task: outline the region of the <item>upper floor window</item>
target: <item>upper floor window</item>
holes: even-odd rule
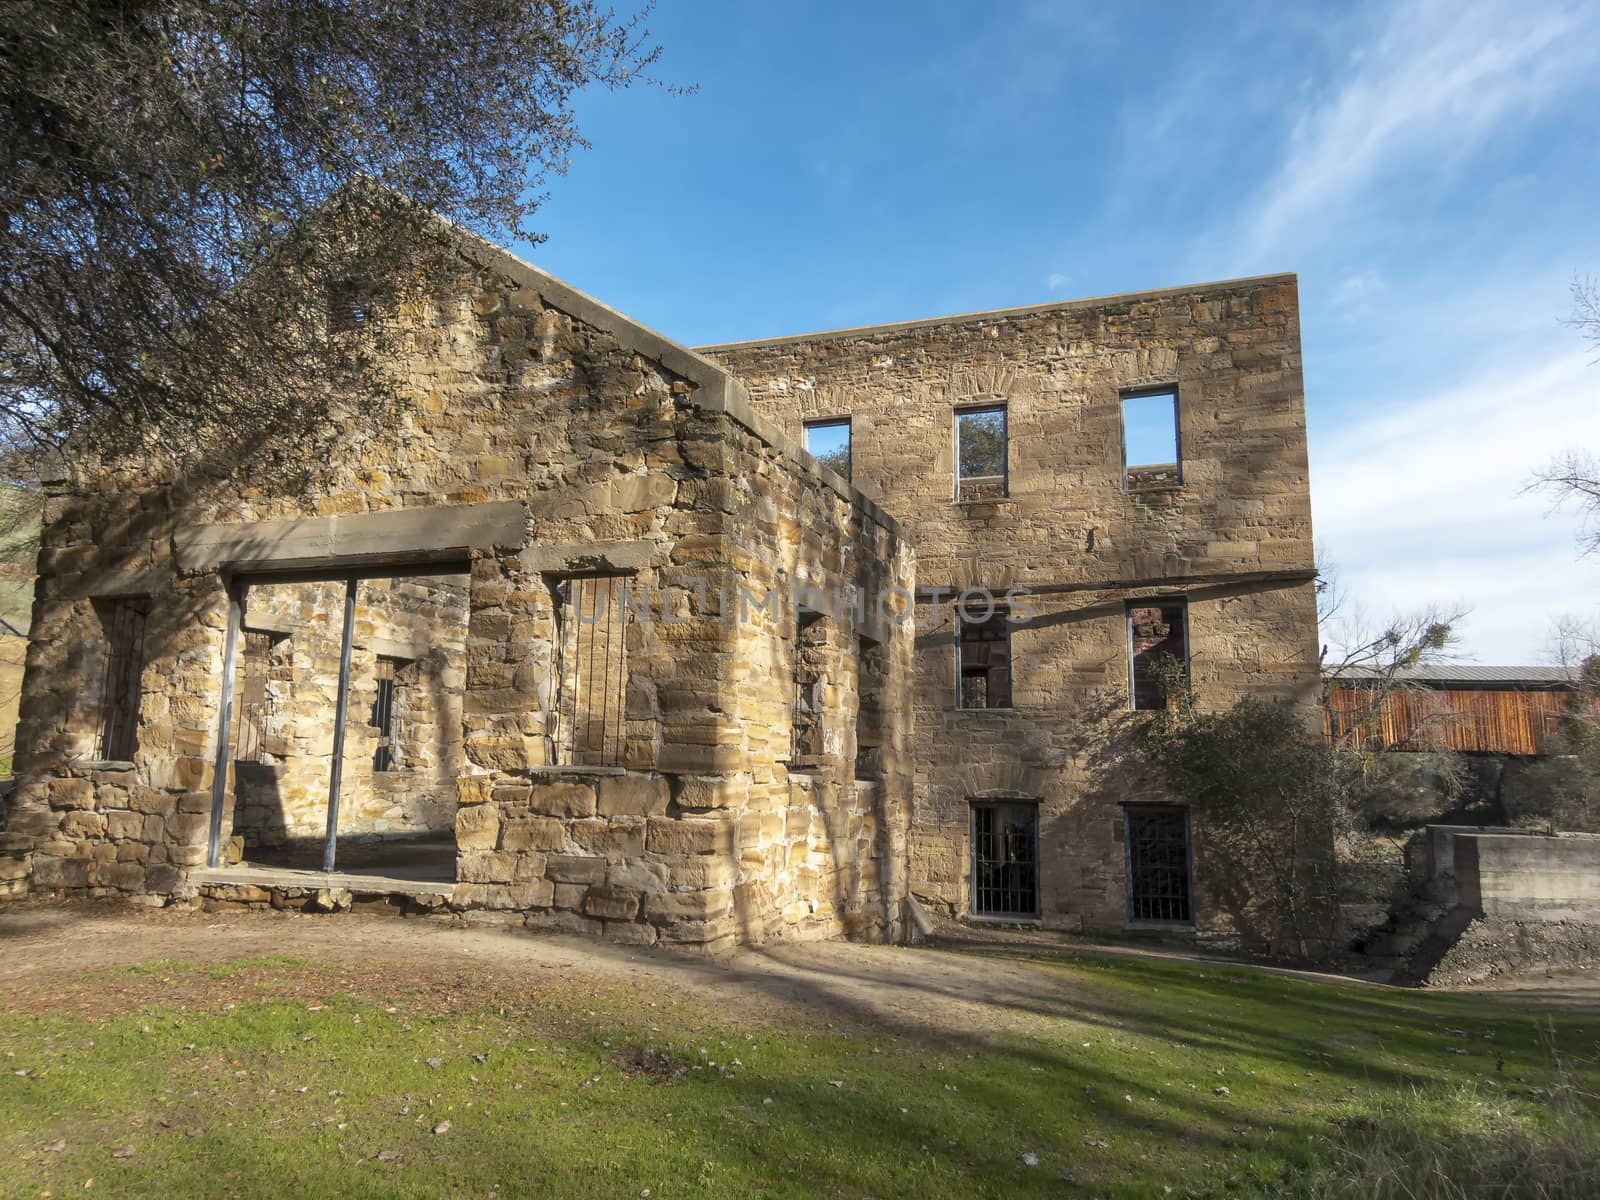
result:
[[[1011,656],[1009,611],[995,607],[986,618],[979,620],[968,617],[959,606],[957,612],[957,641],[958,707],[965,709],[1008,708],[1012,706],[1011,683]]]
[[[1125,394],[1121,398],[1125,487],[1130,491],[1145,488],[1178,486],[1181,482],[1177,389],[1173,387]]]
[[[823,465],[849,481],[852,477],[851,444],[851,418],[845,417],[808,421],[804,424],[804,449]]]
[[[956,501],[1001,499],[1008,494],[1007,410],[1004,404],[959,410],[956,415]]]
[[[1128,605],[1127,614],[1130,655],[1130,684],[1134,710],[1154,710],[1166,707],[1169,686],[1187,676],[1189,661],[1186,602],[1182,599],[1135,601]]]

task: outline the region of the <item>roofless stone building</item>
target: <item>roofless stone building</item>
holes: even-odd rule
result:
[[[1088,930],[1240,931],[1242,905],[1206,869],[1204,834],[1182,809],[1115,770],[1115,727],[1161,699],[1153,681],[1163,655],[1185,666],[1208,705],[1251,691],[1297,703],[1315,690],[1316,632],[1296,285],[1289,275],[689,351],[499,251],[472,289],[411,313],[410,406],[392,452],[337,459],[308,516],[293,499],[151,473],[148,464],[77,470],[49,499],[0,887],[24,890],[336,907],[368,894],[432,912],[493,912],[532,926],[712,948],[779,937],[903,937],[911,896],[950,915]]]

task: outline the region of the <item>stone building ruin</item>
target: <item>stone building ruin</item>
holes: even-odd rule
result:
[[[50,488],[18,738],[16,794],[0,844],[0,889],[331,909],[368,895],[431,914],[486,914],[538,928],[713,950],[780,937],[903,938],[917,905],[954,917],[1093,931],[1229,932],[1239,925],[1186,812],[1114,769],[1113,727],[1150,699],[1156,658],[1180,662],[1209,704],[1250,692],[1297,704],[1316,689],[1316,630],[1296,285],[1292,275],[688,350],[499,250],[471,288],[413,313],[405,426],[382,462],[336,459],[309,515],[293,499],[135,464],[78,468]]]

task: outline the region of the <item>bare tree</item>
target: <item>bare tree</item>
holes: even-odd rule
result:
[[[1576,505],[1581,521],[1579,540],[1584,555],[1600,550],[1600,458],[1586,451],[1569,450],[1558,455],[1548,464],[1534,473],[1528,489],[1543,491],[1552,496],[1554,507],[1562,508],[1569,504]]]
[[[1580,334],[1595,347],[1600,355],[1600,282],[1592,277],[1576,276],[1572,282],[1573,313],[1568,323],[1579,330]]]
[[[131,448],[224,465],[271,442],[290,460],[316,457],[307,440],[333,401],[354,405],[355,425],[374,427],[402,390],[386,367],[382,314],[437,293],[462,268],[460,228],[494,241],[539,238],[530,223],[546,182],[582,144],[570,103],[579,89],[641,80],[658,53],[639,24],[585,0],[399,0],[372,6],[321,0],[20,0],[0,6],[0,421],[0,449],[61,445],[114,453]]]
[[[1545,466],[1534,473],[1525,490],[1544,492],[1551,496],[1555,508],[1562,508],[1570,503],[1577,508],[1581,522],[1579,542],[1584,554],[1600,551],[1600,457],[1587,450],[1567,450],[1556,456]],[[1573,312],[1567,323],[1579,331],[1580,335],[1594,347],[1597,353],[1596,363],[1600,365],[1600,282],[1591,277],[1577,276],[1572,283]]]

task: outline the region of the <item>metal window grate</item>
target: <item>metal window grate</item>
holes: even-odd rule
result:
[[[102,761],[127,761],[133,758],[137,745],[137,729],[144,658],[144,642],[150,603],[146,596],[108,602],[101,606],[101,617],[106,636],[107,652],[101,691],[101,712],[95,757]]]
[[[565,579],[555,587],[558,629],[558,692],[552,741],[558,765],[621,766],[625,741],[626,658],[625,645],[625,578],[589,576]]]
[[[1131,805],[1125,808],[1128,887],[1128,909],[1130,921],[1192,922],[1190,886],[1190,849],[1187,810],[1178,807],[1150,805]]]
[[[239,666],[239,685],[235,724],[235,762],[260,763],[263,757],[267,711],[267,680],[273,636],[268,632],[244,631],[243,648]]]
[[[378,729],[378,737],[374,752],[373,769],[376,773],[394,770],[397,764],[395,718],[397,660],[379,656],[376,666],[376,692],[368,724]]]
[[[973,804],[972,810],[973,865],[972,908],[976,916],[1036,916],[1039,911],[1037,877],[1038,822],[1036,805],[1019,803],[1003,804]]]

